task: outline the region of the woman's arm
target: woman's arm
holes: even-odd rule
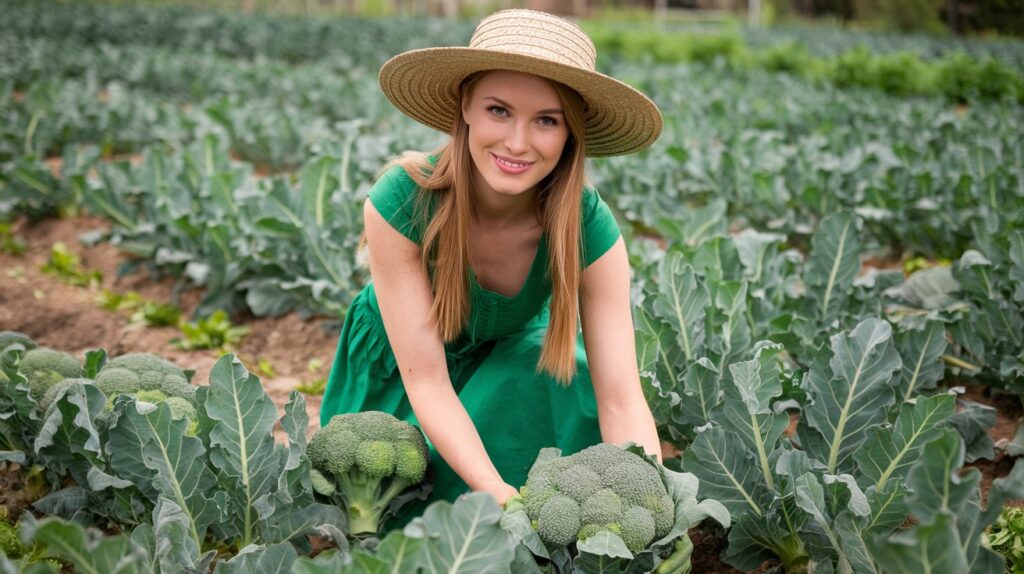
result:
[[[584,341],[598,409],[599,422],[603,442],[618,444],[631,441],[643,446],[647,453],[661,459],[661,449],[653,416],[642,392],[636,360],[634,327],[631,316],[629,263],[624,241],[621,237],[609,250],[584,270],[581,283],[581,319]]]
[[[423,430],[440,455],[473,490],[489,492],[502,504],[516,491],[500,477],[486,451],[478,432],[453,388],[447,368],[444,346],[436,324],[431,315],[432,294],[429,278],[421,263],[419,247],[388,224],[369,200],[365,202],[364,215],[371,273],[384,325],[412,408]]]

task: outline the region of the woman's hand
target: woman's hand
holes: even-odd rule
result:
[[[492,495],[499,505],[504,507],[510,498],[518,493],[518,490],[514,487],[503,481],[494,481],[476,490],[479,492],[485,492]]]

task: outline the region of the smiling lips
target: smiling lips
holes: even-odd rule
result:
[[[501,156],[496,155],[492,153],[491,155],[495,164],[504,174],[515,175],[523,173],[529,169],[533,164],[533,162],[518,161]]]

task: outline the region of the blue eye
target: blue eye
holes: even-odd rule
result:
[[[558,125],[558,121],[554,118],[549,116],[545,116],[538,119],[541,124],[546,127],[553,127]]]
[[[505,117],[509,114],[505,107],[497,105],[487,106],[488,111],[496,115],[501,117]]]

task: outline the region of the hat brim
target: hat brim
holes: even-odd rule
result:
[[[532,56],[484,49],[460,47],[444,47],[414,50],[397,55],[381,67],[379,79],[381,88],[387,98],[402,112],[425,125],[446,133],[450,132],[456,118],[459,86],[463,79],[475,72],[497,69],[529,73],[565,84],[578,92],[587,104],[584,119],[586,127],[585,140],[586,155],[593,157],[621,155],[641,150],[651,145],[662,132],[662,117],[656,105],[643,94],[624,83],[602,74]]]

